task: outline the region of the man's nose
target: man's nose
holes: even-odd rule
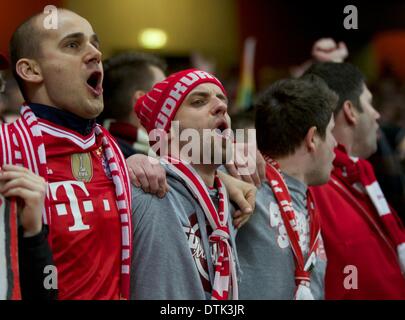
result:
[[[93,62],[97,63],[97,64],[101,62],[101,60],[102,54],[98,48],[93,45],[94,44],[89,43],[88,46],[85,57],[85,62],[88,63]]]
[[[227,108],[228,108],[227,104],[224,100],[217,98],[213,98],[216,100],[212,109],[211,113],[215,115],[218,114],[224,114],[227,112]]]

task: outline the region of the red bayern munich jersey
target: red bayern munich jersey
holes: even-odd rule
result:
[[[85,137],[73,131],[44,120],[40,119],[39,123],[43,136],[46,152],[48,171],[49,195],[51,211],[50,232],[50,243],[58,273],[59,299],[118,299],[120,294],[121,244],[121,226],[116,201],[115,187],[110,174],[103,150],[101,139],[97,139],[94,131]]]

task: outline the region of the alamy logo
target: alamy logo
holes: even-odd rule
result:
[[[353,29],[358,29],[358,11],[356,6],[352,5],[346,5],[343,12],[346,14],[348,14],[345,18],[343,22],[344,28],[348,30]]]
[[[149,139],[151,147],[149,151],[149,158],[152,159],[156,153],[161,157],[168,155],[176,159],[181,159],[185,162],[195,164],[214,164],[218,165],[227,164],[235,164],[239,175],[250,175],[254,173],[256,169],[256,160],[257,150],[255,129],[239,129],[235,130],[235,134],[231,129],[226,129],[221,132],[219,129],[201,129],[187,128],[181,130],[179,121],[171,121],[171,129],[169,133],[161,129],[155,129],[149,132]]]
[[[44,9],[43,13],[46,14],[46,15],[43,22],[43,27],[48,30],[52,30],[50,29],[56,30],[58,26],[58,10],[56,6],[52,5],[47,5]]]
[[[346,265],[343,271],[344,274],[349,274],[344,278],[344,282],[343,285],[346,290],[357,290],[358,288],[358,270],[356,266],[352,265]]]
[[[46,265],[43,272],[45,276],[46,275],[43,282],[44,288],[48,290],[53,289],[55,290],[58,289],[57,270],[56,266],[52,265]]]

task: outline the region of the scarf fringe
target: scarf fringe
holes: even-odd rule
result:
[[[315,300],[311,291],[309,282],[305,281],[300,281],[302,282],[298,285],[297,290],[295,296],[295,300]]]

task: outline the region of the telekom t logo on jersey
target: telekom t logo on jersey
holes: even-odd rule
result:
[[[63,181],[61,182],[55,182],[49,184],[51,195],[54,201],[58,201],[57,194],[58,190],[61,188],[64,190],[69,201],[70,210],[71,210],[74,221],[74,226],[69,227],[69,231],[79,231],[86,230],[90,229],[90,226],[83,223],[82,215],[79,204],[79,201],[75,193],[74,187],[76,187],[83,191],[86,197],[90,195],[83,181]],[[94,211],[93,204],[92,200],[84,200],[81,204],[85,212],[89,213]],[[67,215],[68,213],[66,206],[64,203],[56,205],[56,211],[59,216]],[[108,200],[103,200],[104,206],[105,211],[110,211],[110,208]]]

